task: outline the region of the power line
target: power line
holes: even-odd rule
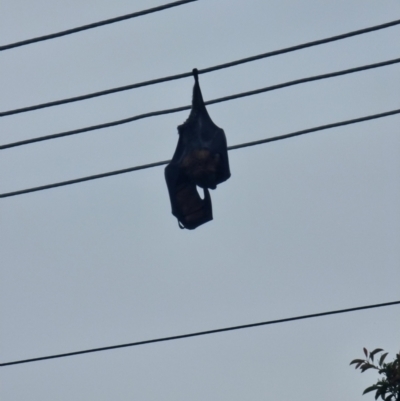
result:
[[[182,0],[156,7],[125,15],[101,21],[66,30],[55,33],[33,38],[9,44],[0,46],[0,51],[2,51],[31,44],[72,34],[82,31],[91,29],[110,24],[130,19],[152,13],[160,11],[192,2],[196,1],[198,0]]]
[[[309,133],[361,122],[386,117],[400,113],[400,109],[395,110],[378,114],[365,116],[360,118],[353,119],[306,129],[283,135],[268,138],[261,140],[244,143],[228,147],[228,150],[234,150],[280,140],[302,135]],[[151,168],[168,164],[171,160],[166,160],[119,170],[117,170],[105,173],[93,175],[71,180],[35,187],[17,191],[0,194],[0,198],[4,198],[34,192],[45,190],[57,187],[65,186],[87,181],[93,180],[126,173]]]
[[[400,24],[400,20],[390,22],[362,29],[335,36],[290,47],[265,53],[203,69],[198,70],[199,74],[207,73],[218,70],[232,67],[238,65],[282,54],[339,40],[387,28]],[[84,95],[48,102],[26,107],[0,112],[0,117],[46,108],[79,101],[137,88],[157,84],[164,82],[181,79],[191,76],[193,72],[179,74],[165,77],[110,89],[91,93]]]
[[[299,79],[259,89],[223,97],[205,102],[206,105],[214,104],[254,95],[287,87],[309,82],[335,77],[348,74],[400,63],[400,58],[395,59],[373,64],[358,67],[310,77]],[[6,144],[0,146],[0,150],[26,145],[33,143],[50,140],[82,133],[111,127],[124,124],[146,118],[179,112],[186,110],[191,110],[191,105],[181,107],[146,113],[124,119],[106,123],[58,133],[29,139]]]
[[[290,138],[310,133],[324,130],[334,128],[341,126],[349,125],[362,122],[386,117],[394,115],[400,113],[400,109],[387,112],[371,115],[366,116],[354,119],[328,124],[307,129],[287,134],[264,139],[240,144],[231,146],[227,149],[233,150],[267,143]]]
[[[120,170],[116,170],[111,172],[103,173],[80,178],[37,187],[27,189],[18,191],[0,194],[0,198],[3,198],[20,195],[32,192],[35,192],[49,189],[57,187],[70,185],[78,183],[107,177],[126,173],[135,171],[159,166],[168,164],[171,160],[166,160],[139,166],[137,166]]]
[[[136,346],[181,339],[225,332],[251,328],[288,322],[293,321],[344,313],[396,305],[400,304],[400,300],[392,302],[370,305],[337,310],[319,313],[304,315],[293,317],[267,321],[243,325],[235,326],[186,334],[167,337],[163,337],[154,339],[129,343],[97,348],[90,349],[72,352],[41,357],[2,363],[0,363],[0,366],[7,366],[26,363],[72,356],[109,350]]]

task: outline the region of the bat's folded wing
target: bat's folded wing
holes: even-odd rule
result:
[[[207,188],[204,189],[204,199],[201,199],[195,184],[187,179],[180,171],[179,167],[172,165],[168,165],[165,169],[165,176],[170,198],[172,213],[177,219],[181,228],[194,229],[203,224],[213,219],[211,198]]]

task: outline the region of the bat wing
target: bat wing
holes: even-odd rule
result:
[[[186,172],[197,185],[203,188],[215,189],[217,185],[229,179],[231,174],[230,172],[226,137],[224,131],[220,128],[211,120],[204,103],[199,83],[197,70],[193,70],[195,81],[193,91],[192,108],[189,116],[185,123],[179,126],[178,129],[180,140],[177,147],[176,162],[185,168]]]
[[[197,191],[196,185],[180,173],[178,166],[168,165],[165,169],[165,176],[170,198],[172,213],[177,219],[181,228],[194,229],[203,224],[213,219],[211,198],[208,189],[204,189],[204,199],[202,199]]]

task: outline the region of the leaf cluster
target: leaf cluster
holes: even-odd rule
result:
[[[375,384],[365,389],[363,393],[364,394],[374,391],[376,391],[375,396],[376,401],[380,396],[383,401],[400,401],[400,353],[396,354],[396,358],[391,363],[384,363],[386,356],[387,358],[388,353],[383,353],[384,349],[378,348],[370,352],[365,348],[363,348],[365,359],[355,359],[349,363],[350,365],[355,364],[355,369],[360,369],[362,373],[369,369],[376,369],[383,377]],[[374,359],[379,353],[382,353],[379,357],[379,359],[375,363]]]

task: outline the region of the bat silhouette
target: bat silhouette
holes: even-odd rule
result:
[[[211,198],[208,189],[215,189],[217,185],[229,179],[230,173],[226,139],[224,131],[213,123],[205,107],[198,79],[198,71],[194,68],[193,73],[195,80],[193,91],[192,106],[190,114],[184,124],[178,126],[179,140],[171,162],[165,167],[165,176],[172,208],[172,213],[178,220],[180,228],[194,229],[203,224],[213,219]],[[197,186],[203,188],[204,198],[202,199],[197,190]]]

